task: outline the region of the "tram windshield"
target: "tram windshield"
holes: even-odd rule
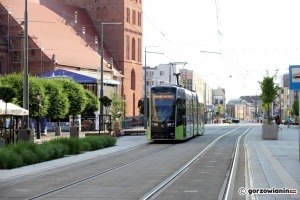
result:
[[[175,120],[175,94],[173,93],[167,93],[169,94],[163,93],[165,94],[157,93],[152,93],[151,98],[152,102],[151,107],[151,121],[164,122],[170,122]]]

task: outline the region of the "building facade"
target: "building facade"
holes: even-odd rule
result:
[[[133,116],[138,115],[137,102],[142,96],[142,0],[88,0],[84,1],[62,0],[52,0],[44,1],[28,0],[28,30],[28,70],[31,75],[38,75],[58,69],[73,70],[79,72],[86,72],[93,75],[103,73],[104,79],[113,79],[121,82],[120,87],[120,94],[126,103],[126,116]],[[24,64],[24,52],[22,51],[24,42],[24,0],[2,0],[0,6],[0,21],[1,25],[0,48],[0,74],[5,74],[22,71]],[[102,45],[103,45],[103,59],[104,61],[103,72],[100,72],[100,65]],[[104,96],[110,96],[105,93],[106,91],[104,86]],[[95,92],[99,94],[99,89]]]
[[[114,67],[122,73],[124,77],[122,86],[121,94],[126,104],[126,116],[134,116],[139,114],[137,106],[138,104],[138,100],[142,98],[142,80],[143,82],[142,73],[142,18],[143,6],[141,0],[89,0],[85,1],[63,0],[59,0],[63,2],[81,7],[85,9],[99,33],[103,33],[104,37],[104,44],[109,54],[109,59],[113,59],[115,64]],[[114,23],[119,23],[123,23],[119,25]],[[101,23],[108,23],[104,25]]]

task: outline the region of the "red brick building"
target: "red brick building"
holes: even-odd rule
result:
[[[104,69],[103,71],[104,79],[113,79],[121,81],[121,94],[126,102],[126,116],[134,116],[139,114],[137,106],[139,98],[142,98],[143,85],[142,76],[142,0],[87,0],[83,1],[71,0],[28,0],[28,68],[30,74],[38,75],[58,69],[63,69],[75,71],[81,73],[99,74],[100,63],[101,33],[103,33],[104,59]],[[22,61],[22,47],[23,41],[22,34],[24,18],[24,0],[2,0],[0,3],[0,74],[4,74],[21,71],[23,66]],[[119,22],[123,24],[110,24]]]

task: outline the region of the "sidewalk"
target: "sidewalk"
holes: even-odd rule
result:
[[[244,189],[269,189],[273,194],[258,194],[246,195],[247,199],[257,199],[261,200],[268,199],[300,199],[300,172],[299,149],[299,127],[295,125],[291,125],[289,129],[286,125],[281,125],[282,131],[279,131],[278,136],[278,140],[262,140],[261,135],[261,124],[253,127],[251,131],[246,135],[245,140],[246,165],[248,161],[248,178],[249,185]],[[292,192],[296,190],[297,194],[274,194],[280,192],[277,190],[273,190],[273,188],[286,190],[289,189],[295,189],[289,192]]]

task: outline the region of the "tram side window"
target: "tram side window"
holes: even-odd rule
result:
[[[180,99],[178,99],[177,102],[177,110],[178,108],[177,117],[177,125],[183,125],[185,121],[186,115],[186,109],[184,100]]]

